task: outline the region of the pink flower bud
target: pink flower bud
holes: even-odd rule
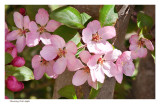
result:
[[[6,87],[10,90],[14,92],[17,92],[22,90],[23,88],[24,90],[24,84],[23,83],[18,81],[14,76],[9,76],[6,81]]]
[[[25,16],[26,12],[25,8],[20,8],[19,12],[24,16]]]
[[[5,52],[6,52],[12,55],[13,58],[17,57],[17,50],[15,45],[10,42],[6,41],[5,42]]]
[[[17,57],[13,59],[12,64],[14,66],[19,67],[24,66],[25,62],[24,58],[22,57],[17,56]]]
[[[5,99],[9,99],[6,95],[5,98]]]

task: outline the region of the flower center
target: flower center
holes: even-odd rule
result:
[[[40,62],[41,62],[41,65],[47,65],[48,64],[48,60],[47,62],[46,60],[42,58]]]
[[[39,31],[41,35],[44,31],[45,33],[45,27],[44,26],[40,26],[38,31]]]
[[[58,55],[59,58],[63,57],[61,56],[65,57],[66,51],[67,50],[63,49],[59,48]]]
[[[98,42],[103,38],[100,37],[98,33],[94,34],[92,36],[92,41]]]
[[[88,66],[85,66],[84,69],[85,72],[90,73],[90,70]]]
[[[102,65],[105,60],[101,57],[100,57],[97,62],[97,63]]]
[[[140,47],[140,48],[144,45],[144,41],[140,40],[138,42],[138,47]]]
[[[20,36],[24,35],[30,30],[26,29],[25,30],[19,29],[20,32],[19,33]]]

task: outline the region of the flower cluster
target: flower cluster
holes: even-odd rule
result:
[[[78,86],[82,85],[87,81],[90,86],[97,89],[97,82],[104,83],[105,78],[105,74],[108,77],[115,77],[118,83],[121,83],[123,79],[123,73],[127,76],[132,76],[134,72],[135,68],[133,61],[133,59],[145,57],[147,55],[147,51],[144,45],[150,50],[155,50],[150,40],[143,38],[141,38],[137,35],[132,35],[129,41],[131,46],[129,47],[130,51],[126,51],[122,52],[119,50],[112,47],[114,47],[108,40],[116,37],[116,31],[114,26],[107,26],[101,27],[100,22],[96,20],[94,20],[88,23],[87,27],[82,30],[82,40],[86,46],[84,51],[80,52],[79,57],[75,57],[78,49],[76,45],[72,40],[66,43],[64,39],[58,35],[52,33],[62,24],[54,20],[49,20],[49,15],[46,10],[41,8],[38,12],[35,17],[35,21],[30,21],[29,16],[24,16],[25,12],[21,8],[23,15],[18,12],[14,12],[14,16],[13,14],[15,24],[17,27],[17,29],[10,32],[9,31],[6,23],[5,34],[6,34],[5,38],[6,40],[5,45],[5,51],[11,54],[14,59],[10,64],[11,64],[17,67],[21,67],[25,64],[25,60],[21,57],[17,56],[17,52],[22,52],[25,46],[32,47],[37,46],[41,40],[44,45],[41,50],[39,55],[33,56],[32,61],[32,66],[34,70],[34,76],[35,80],[41,79],[45,73],[50,77],[55,79],[66,70],[72,71],[76,71],[73,77],[72,81],[73,85]],[[19,91],[24,88],[23,83],[19,82],[13,76],[9,76],[7,80],[7,88],[13,91]],[[16,46],[8,41],[16,40]],[[13,86],[10,87],[10,83],[14,83]]]

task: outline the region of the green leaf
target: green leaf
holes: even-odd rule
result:
[[[90,23],[88,22],[92,20],[92,17],[86,13],[82,13],[80,14],[82,18],[82,24],[85,26],[87,26],[88,23]]]
[[[6,67],[5,65],[5,77],[7,80],[8,76],[15,76],[18,81],[24,81],[33,80],[34,78],[34,76],[32,70],[27,67],[24,66],[20,67],[15,67],[11,65],[7,65]]]
[[[74,86],[72,85],[68,85],[62,88],[58,91],[59,95],[61,95],[61,96],[69,99],[73,99],[77,98]]]
[[[155,48],[154,51],[151,52],[151,54],[155,62]]]
[[[48,11],[49,12],[50,12],[50,8],[46,5],[33,5],[35,6],[31,5],[25,5],[26,13],[30,18],[31,20],[35,20],[35,17],[38,12],[39,9],[42,8]]]
[[[139,12],[137,16],[137,25],[141,30],[142,28],[145,32],[146,30],[149,31],[151,29],[154,24],[152,17],[149,16],[141,12]]]
[[[93,99],[96,98],[96,97],[98,94],[100,90],[101,89],[97,90],[93,88],[91,88],[89,96],[89,99]]]
[[[6,96],[10,99],[14,99],[14,93],[6,88],[5,89],[5,96]]]
[[[80,49],[78,49],[76,55],[75,55],[78,59],[80,52],[82,52],[84,49],[85,51],[85,48],[79,48],[79,47],[83,46],[83,45],[80,41],[77,45],[78,48]]]
[[[134,21],[130,19],[129,22],[127,30],[127,33],[131,33],[132,32],[137,31],[138,28],[136,22],[134,22]]]
[[[10,56],[12,55],[6,52],[5,53],[5,64],[8,64],[12,62],[13,58],[14,57]]]
[[[61,26],[57,29],[54,31],[54,34],[61,36],[65,41],[66,42],[70,41],[71,40],[75,42],[75,44],[79,43],[80,39],[80,36],[76,29],[71,28],[64,25]]]
[[[115,12],[115,5],[105,5],[100,9],[100,13],[99,20],[101,24],[101,26],[111,26],[115,24],[118,18],[118,13]]]
[[[82,25],[82,21],[81,16],[79,12],[79,10],[78,12],[75,8],[68,6],[64,6],[62,7],[61,7],[53,11],[52,11],[50,15],[51,19],[53,19],[60,22],[69,27],[74,28],[81,29],[85,27]]]

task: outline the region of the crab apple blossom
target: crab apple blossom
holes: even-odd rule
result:
[[[53,66],[55,62],[53,60],[49,61],[47,61],[44,59],[39,55],[35,55],[32,59],[32,66],[34,70],[34,76],[36,80],[38,80],[42,78],[45,72],[46,73],[47,73],[48,76],[55,79],[56,78],[59,76],[53,72]]]
[[[116,68],[117,69],[116,63],[115,65],[114,63],[118,57],[119,56],[121,55],[121,51],[120,51],[116,49],[115,49],[112,51],[108,52],[104,54],[99,54],[93,55],[90,59],[87,64],[90,69],[92,79],[95,83],[95,81],[100,81],[98,82],[103,83],[105,78],[105,74],[104,76],[105,73],[108,77],[112,77],[115,73]]]
[[[73,85],[78,86],[82,85],[83,84],[87,81],[88,81],[88,84],[95,89],[97,89],[97,81],[93,82],[91,76],[90,70],[88,66],[87,67],[87,63],[91,57],[91,54],[87,51],[82,51],[79,55],[82,61],[85,65],[76,72],[73,77],[72,80]]]
[[[9,76],[6,81],[6,87],[10,90],[14,92],[16,92],[20,91],[24,89],[24,84],[23,83],[18,81],[14,76]]]
[[[29,25],[29,29],[31,32],[27,35],[26,39],[27,43],[27,46],[32,47],[38,45],[38,44],[40,40],[44,43],[43,44],[47,45],[52,43],[50,41],[51,34],[48,32],[53,32],[62,24],[54,20],[49,20],[49,15],[47,11],[45,9],[41,8],[40,10],[39,8],[37,15],[36,13],[35,20],[37,22],[31,21]]]
[[[135,68],[131,55],[131,51],[127,51],[123,52],[121,56],[119,56],[116,62],[117,68],[117,70],[115,70],[115,74],[114,75],[118,83],[121,83],[123,78],[123,73],[127,76],[132,76],[134,72]]]
[[[24,58],[19,56],[18,56],[14,58],[11,63],[13,66],[20,67],[24,66],[25,62]]]
[[[130,44],[129,50],[130,49],[132,53],[131,54],[133,59],[135,59],[139,57],[140,58],[146,57],[147,53],[147,49],[150,49],[149,50],[153,51],[154,50],[154,46],[153,46],[151,41],[145,38],[139,38],[139,36],[137,35],[132,35],[129,40]],[[146,46],[147,48],[146,50],[146,48],[143,47]]]
[[[51,38],[51,43],[53,44],[44,46],[40,52],[40,54],[45,60],[49,61],[55,59],[55,62],[53,66],[53,70],[55,74],[62,74],[65,70],[67,65],[68,70],[72,71],[76,71],[74,70],[77,69],[82,66],[82,64],[79,60],[75,58],[75,53],[76,55],[77,49],[76,44],[74,42],[70,41],[66,44],[64,40],[64,39],[57,35],[52,35]]]
[[[13,58],[17,57],[17,51],[16,46],[11,43],[12,42],[5,41],[5,52],[6,52],[12,55]]]
[[[8,41],[17,40],[16,43],[17,50],[18,52],[22,52],[24,48],[26,45],[26,39],[25,35],[27,34],[29,30],[28,31],[29,25],[30,20],[28,16],[24,16],[24,17],[18,12],[14,12],[13,16],[14,18],[15,25],[16,25],[18,29],[16,30],[14,30],[7,35],[7,39]]]
[[[7,36],[7,35],[9,32],[8,26],[5,21],[5,41]]]
[[[108,52],[113,50],[113,48],[111,44],[107,41],[106,40],[110,39],[116,36],[116,31],[114,27],[113,26],[109,26],[101,27],[100,22],[96,20],[95,20],[91,22],[90,22],[84,30],[83,28],[82,34],[82,38],[83,42],[87,44],[87,46],[88,50],[92,53],[99,54]]]

